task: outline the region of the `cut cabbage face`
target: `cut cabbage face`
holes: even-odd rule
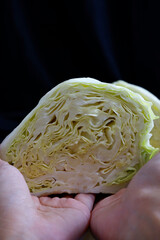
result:
[[[141,167],[159,151],[159,146],[150,143],[151,133],[154,133],[154,123],[157,117],[152,109],[152,99],[145,99],[142,93],[138,93],[127,85],[118,83],[112,84],[104,83],[94,79],[88,78],[81,78],[65,81],[54,88],[43,97],[38,104],[21,123],[1,144],[1,158],[18,168],[23,175],[32,194],[39,196],[57,193],[113,193],[126,186],[131,179]]]

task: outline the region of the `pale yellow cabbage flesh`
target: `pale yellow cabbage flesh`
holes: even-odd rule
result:
[[[133,89],[123,82],[119,82],[111,84],[101,82],[97,80],[89,78],[81,78],[65,81],[54,88],[43,97],[38,104],[26,117],[20,124],[1,144],[1,158],[18,168],[24,176],[31,192],[32,193],[39,196],[54,193],[86,193],[90,192],[95,193],[113,193],[127,185],[130,180],[141,167],[159,151],[159,146],[154,139],[150,144],[151,133],[154,133],[154,126],[160,114],[160,110],[154,111],[152,103],[152,98],[146,98],[142,88],[142,93]]]

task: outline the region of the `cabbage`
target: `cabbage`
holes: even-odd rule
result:
[[[50,91],[40,100],[38,104],[1,144],[1,158],[18,168],[23,175],[28,185],[30,192],[38,196],[64,192],[71,193],[101,193],[113,193],[126,186],[139,169],[159,151],[160,144],[151,144],[150,138],[153,139],[152,133],[157,134],[154,130],[155,124],[158,119],[154,104],[152,104],[152,96],[147,98],[145,93],[142,93],[123,82],[110,84],[101,82],[97,80],[89,78],[80,78],[66,81],[58,85]]]

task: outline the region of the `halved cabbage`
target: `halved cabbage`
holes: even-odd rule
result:
[[[113,193],[125,186],[129,181],[142,166],[158,152],[160,144],[155,146],[150,144],[151,131],[154,134],[154,123],[157,118],[152,109],[152,98],[145,98],[145,94],[138,93],[128,85],[118,83],[112,84],[104,83],[94,79],[88,78],[80,78],[66,81],[60,84],[54,88],[43,97],[38,104],[21,123],[1,144],[1,158],[18,168],[24,176],[31,192],[36,195],[47,195],[53,193],[61,193],[65,192],[70,193],[100,193]]]

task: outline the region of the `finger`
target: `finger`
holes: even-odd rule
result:
[[[116,204],[116,202],[121,200],[126,190],[126,188],[124,188],[122,189],[116,193],[110,196],[105,198],[99,202],[93,207],[97,209],[103,208],[108,206],[109,207],[112,205]]]
[[[74,198],[75,194],[62,193],[60,194],[52,194],[48,196],[51,198],[57,197],[62,198]]]
[[[76,206],[77,205],[79,204],[76,204],[74,199],[69,197],[69,198],[67,197],[66,199],[65,197],[63,198],[56,197],[52,198],[48,197],[40,197],[39,200],[42,205],[49,206],[55,208],[71,208]]]
[[[7,164],[8,166],[8,162],[4,161],[0,159],[0,169],[6,166]]]
[[[139,190],[140,189],[145,187],[148,188],[152,189],[153,185],[155,189],[156,185],[159,190],[160,174],[160,153],[156,155],[143,166],[133,178],[129,184],[128,187],[128,189],[132,191],[136,191],[138,186]]]
[[[86,205],[90,211],[92,210],[95,199],[95,195],[93,194],[77,194],[75,197],[75,199]]]
[[[33,203],[34,203],[36,208],[39,208],[40,204],[39,198],[37,196],[33,196],[33,194],[31,197],[33,201]]]
[[[153,171],[154,171],[156,175],[160,175],[160,153],[159,153],[156,155],[143,166],[139,171],[137,175],[140,175],[145,172],[147,173]],[[151,175],[153,175],[152,173]]]
[[[93,207],[95,196],[92,194],[79,194],[74,198],[76,199],[70,198],[62,198],[56,197],[52,198],[48,197],[40,197],[39,199],[41,204],[43,205],[52,207],[57,208],[79,208],[79,206],[80,206],[78,202],[79,202],[87,207],[89,211],[91,211]]]
[[[62,207],[61,200],[61,198],[57,197],[52,198],[48,197],[40,197],[39,200],[42,205],[48,206],[56,208],[58,208]]]
[[[90,224],[91,230],[98,239],[118,239],[115,237],[119,228],[119,224],[121,220],[123,212],[122,209],[122,200],[124,193],[125,195],[125,190],[126,189],[122,190],[116,194],[108,197],[104,199],[97,204],[93,210],[91,214],[91,219]]]
[[[16,196],[20,195],[24,197],[25,198],[26,196],[29,197],[30,193],[27,185],[22,174],[19,172],[20,171],[6,162],[2,160],[0,160],[0,188],[1,192],[0,196],[1,198],[4,197],[13,200],[14,196],[16,195]]]

